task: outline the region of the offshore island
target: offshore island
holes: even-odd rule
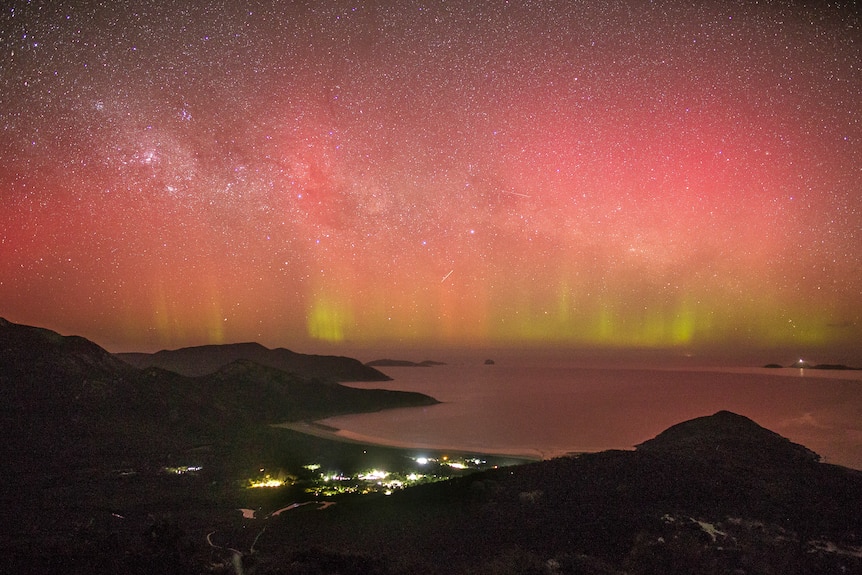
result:
[[[853,371],[862,369],[858,367],[853,367],[842,364],[813,364],[802,359],[800,359],[790,365],[786,366],[776,363],[772,363],[764,365],[763,368],[776,369],[786,368],[799,369],[830,370],[848,370]]]
[[[443,362],[431,360],[426,360],[419,362],[415,362],[407,360],[389,359],[379,359],[364,363],[366,366],[373,367],[430,367],[442,365],[447,365]]]

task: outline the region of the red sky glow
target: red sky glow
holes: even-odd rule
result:
[[[0,195],[0,317],[85,336],[114,351],[153,350],[208,343],[251,341],[303,351],[400,347],[518,347],[697,350],[756,348],[862,362],[862,22],[849,3],[743,2],[244,2],[219,6],[155,0],[145,2],[10,3],[0,17]]]

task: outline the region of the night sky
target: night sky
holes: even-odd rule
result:
[[[862,24],[849,3],[720,2],[197,2],[155,0],[151,2],[6,2],[0,19],[0,317],[87,337],[114,351],[149,350],[249,340],[308,352],[337,349],[541,346],[584,349],[771,350],[780,361],[804,352],[862,361]]]

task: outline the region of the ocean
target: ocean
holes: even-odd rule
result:
[[[480,362],[426,367],[381,367],[394,381],[347,384],[355,387],[418,391],[442,401],[439,405],[333,417],[319,422],[340,430],[340,435],[365,441],[410,447],[548,458],[570,453],[632,448],[677,423],[725,409],[749,417],[757,423],[819,453],[824,461],[862,470],[862,372],[755,368],[585,368],[573,365],[484,365]]]

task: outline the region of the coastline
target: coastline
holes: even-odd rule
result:
[[[568,455],[577,455],[572,453],[558,453],[546,454],[536,449],[532,450],[507,450],[479,449],[406,442],[365,435],[341,429],[315,421],[304,420],[270,425],[273,427],[291,430],[300,433],[334,441],[367,445],[372,445],[409,450],[424,450],[438,452],[455,453],[465,455],[483,455],[516,459],[528,462],[540,461]]]

